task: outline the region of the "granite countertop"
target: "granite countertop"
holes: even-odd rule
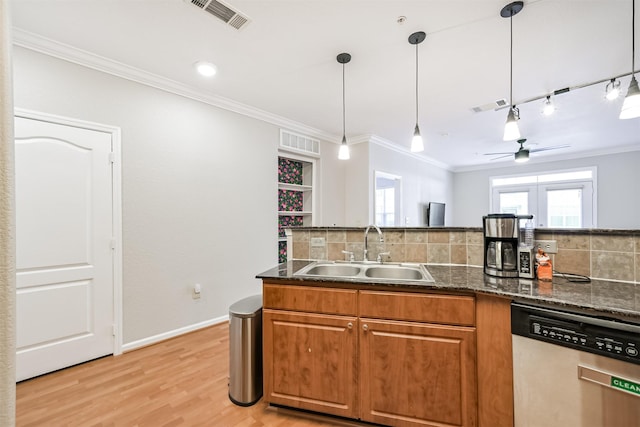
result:
[[[618,282],[602,280],[593,280],[587,283],[572,282],[562,277],[554,277],[553,282],[543,282],[535,280],[514,278],[499,278],[486,275],[481,267],[438,265],[424,264],[436,282],[415,282],[393,283],[371,279],[366,282],[345,278],[336,279],[325,277],[314,278],[294,276],[295,272],[314,261],[296,260],[283,263],[256,276],[258,278],[312,283],[316,285],[336,283],[348,283],[356,285],[372,285],[388,288],[411,290],[419,289],[428,290],[473,292],[508,297],[521,302],[559,306],[556,308],[577,309],[593,315],[610,316],[634,322],[640,322],[640,284]]]

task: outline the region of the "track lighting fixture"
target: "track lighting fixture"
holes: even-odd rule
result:
[[[351,58],[351,55],[347,53],[342,53],[337,56],[337,62],[342,64],[342,89],[343,123],[343,134],[342,139],[339,150],[338,157],[341,160],[346,160],[350,159],[350,153],[349,146],[347,145],[345,129],[345,64],[350,62]]]
[[[549,95],[548,95],[545,100],[543,106],[542,113],[546,116],[552,115],[555,112],[556,108],[554,104],[551,100]]]
[[[416,90],[416,122],[410,150],[412,152],[420,152],[424,151],[424,144],[423,139],[420,133],[418,122],[418,45],[425,40],[426,36],[425,32],[415,32],[409,36],[408,40],[410,44],[415,45],[416,49],[416,82],[415,86]]]
[[[606,99],[610,101],[614,100],[618,98],[620,94],[620,81],[615,78],[612,78],[608,84],[606,86],[605,91],[605,95]]]
[[[516,1],[504,6],[500,13],[501,17],[505,18],[509,18],[510,22],[510,106],[505,126],[503,140],[508,141],[518,139],[521,137],[517,122],[519,119],[519,111],[513,104],[513,31],[512,20],[513,16],[520,12],[523,7],[523,1]]]
[[[631,81],[625,98],[623,104],[619,118],[622,119],[627,119],[640,117],[640,90],[634,73],[635,71],[635,0],[632,0],[632,58]]]

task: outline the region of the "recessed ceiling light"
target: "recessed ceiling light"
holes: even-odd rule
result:
[[[211,77],[214,76],[217,72],[217,67],[213,64],[209,62],[205,61],[199,61],[194,64],[194,66],[200,75],[207,77]]]

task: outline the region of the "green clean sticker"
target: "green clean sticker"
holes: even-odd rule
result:
[[[635,382],[620,378],[619,377],[611,376],[611,387],[613,387],[630,393],[635,394],[640,396],[640,384]]]

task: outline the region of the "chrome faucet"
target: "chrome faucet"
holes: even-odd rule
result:
[[[384,238],[382,233],[380,229],[377,225],[368,225],[365,231],[364,238],[364,256],[363,254],[364,261],[368,261],[368,235],[370,228],[374,227],[376,230],[379,236],[379,241],[380,243],[384,243]]]

